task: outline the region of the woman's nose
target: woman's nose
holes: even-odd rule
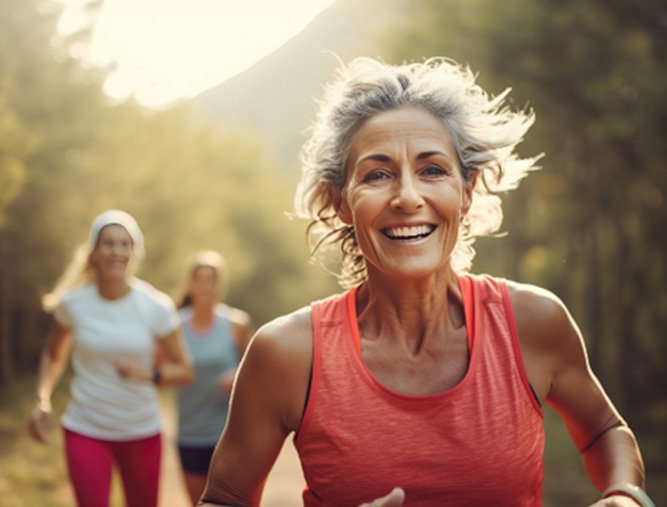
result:
[[[114,255],[126,255],[129,251],[129,247],[126,245],[122,243],[114,243],[112,246],[112,251]]]
[[[397,180],[397,184],[396,193],[391,202],[392,206],[403,211],[410,212],[418,209],[422,207],[425,201],[419,191],[418,184],[412,176],[405,176]]]

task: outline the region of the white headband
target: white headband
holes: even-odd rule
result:
[[[104,212],[95,218],[90,228],[89,243],[90,252],[94,250],[97,244],[101,230],[106,226],[114,224],[122,226],[129,234],[133,242],[133,248],[137,256],[142,256],[144,247],[144,238],[141,230],[135,219],[129,214],[121,210],[112,209]]]

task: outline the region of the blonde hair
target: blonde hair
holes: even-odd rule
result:
[[[119,210],[107,210],[96,217],[91,225],[87,241],[76,248],[72,259],[56,282],[53,289],[42,297],[42,307],[49,313],[56,309],[64,295],[72,289],[97,280],[97,272],[91,261],[91,255],[97,246],[100,234],[104,227],[114,224],[122,226],[128,233],[132,240],[132,256],[128,265],[127,277],[132,277],[144,255],[144,240],[143,235],[135,219],[126,212]]]
[[[511,112],[505,103],[509,88],[496,97],[491,97],[475,83],[475,77],[469,69],[445,58],[432,58],[423,62],[393,66],[374,59],[362,57],[339,69],[332,83],[327,86],[309,137],[302,150],[302,175],[295,197],[295,214],[310,221],[307,232],[313,258],[336,244],[340,247],[341,257],[338,278],[343,288],[361,284],[367,277],[365,260],[359,248],[354,227],[343,223],[337,216],[336,203],[346,183],[345,163],[353,136],[364,121],[378,113],[410,105],[422,106],[441,121],[451,135],[457,151],[463,178],[469,182],[476,176],[471,209],[462,221],[458,241],[452,256],[452,266],[458,270],[469,270],[475,253],[472,246],[476,237],[497,233],[502,221],[502,207],[498,192],[514,189],[541,156],[519,159],[514,150],[534,121],[533,112]]]

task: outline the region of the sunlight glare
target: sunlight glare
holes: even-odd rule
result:
[[[115,64],[115,68],[105,83],[105,91],[114,98],[123,99],[133,94],[138,101],[147,106],[159,108],[181,98],[191,97],[241,72],[278,47],[300,31],[320,12],[331,4],[334,0],[105,0],[94,29],[92,43],[84,60],[95,65]]]

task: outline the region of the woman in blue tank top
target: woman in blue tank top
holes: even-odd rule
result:
[[[196,253],[188,268],[182,296],[178,302],[186,344],[194,366],[194,382],[177,392],[178,424],[177,442],[187,490],[193,505],[197,503],[205,485],[207,471],[212,453],[226,422],[229,398],[236,370],[249,336],[250,320],[246,312],[218,303],[225,282],[226,268],[222,257],[218,252],[206,250]]]

